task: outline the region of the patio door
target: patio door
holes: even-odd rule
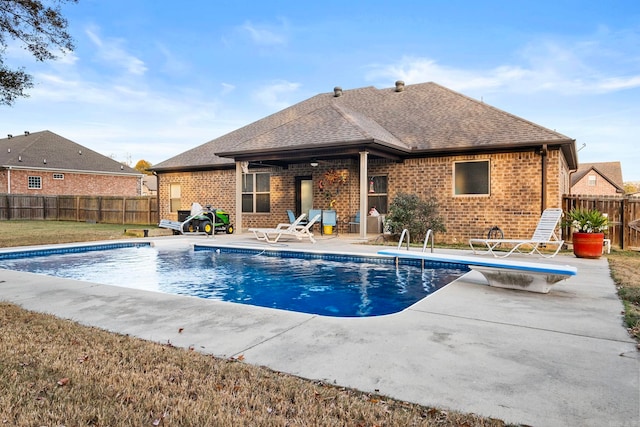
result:
[[[295,186],[296,216],[305,213],[308,217],[309,210],[313,208],[313,182],[311,176],[300,176],[295,178]]]

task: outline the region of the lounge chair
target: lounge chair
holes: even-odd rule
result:
[[[319,214],[314,217],[305,226],[298,224],[306,216],[303,213],[293,224],[280,224],[275,228],[250,228],[249,231],[253,232],[256,238],[270,243],[276,243],[283,237],[294,237],[300,240],[307,237],[312,243],[316,243],[312,233],[308,230],[320,219],[321,215]]]
[[[562,216],[563,212],[561,208],[549,208],[543,212],[531,239],[524,240],[512,239],[470,239],[469,243],[474,254],[484,255],[491,254],[497,257],[503,258],[508,256],[515,252],[521,253],[532,254],[536,253],[546,258],[554,257],[560,250],[565,242],[557,237],[555,230]],[[540,252],[541,247],[551,246],[556,248],[555,252],[549,255]],[[513,246],[506,252],[496,253],[494,250],[502,245]],[[481,249],[477,248],[473,244],[485,246]]]

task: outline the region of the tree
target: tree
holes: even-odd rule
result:
[[[25,90],[33,87],[32,76],[26,73],[23,67],[12,69],[5,65],[3,55],[8,45],[8,38],[19,41],[38,61],[55,60],[56,56],[53,51],[58,48],[62,53],[74,50],[73,39],[67,31],[67,20],[62,16],[60,5],[64,3],[77,3],[78,0],[18,0],[0,0],[0,105],[12,105],[18,97],[29,97]],[[44,3],[53,4],[47,7]]]
[[[152,173],[149,169],[152,165],[151,163],[145,160],[139,160],[136,164],[134,168],[135,169],[141,173],[149,175],[153,174]]]
[[[626,182],[628,183],[624,183],[624,188],[625,194],[631,194],[640,191],[640,184],[638,184],[631,182]]]

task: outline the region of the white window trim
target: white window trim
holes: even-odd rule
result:
[[[42,177],[40,176],[28,176],[28,189],[32,189],[34,190],[39,189],[37,190],[42,189]],[[31,184],[33,180],[35,182],[36,179],[38,183],[38,186],[36,187]]]

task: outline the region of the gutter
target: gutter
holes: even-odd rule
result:
[[[96,171],[79,170],[56,168],[49,168],[37,167],[25,166],[5,165],[0,166],[8,169],[23,170],[28,170],[48,172],[55,172],[73,173],[80,174],[103,175],[128,176],[141,176],[144,175],[140,173],[122,172]]]

